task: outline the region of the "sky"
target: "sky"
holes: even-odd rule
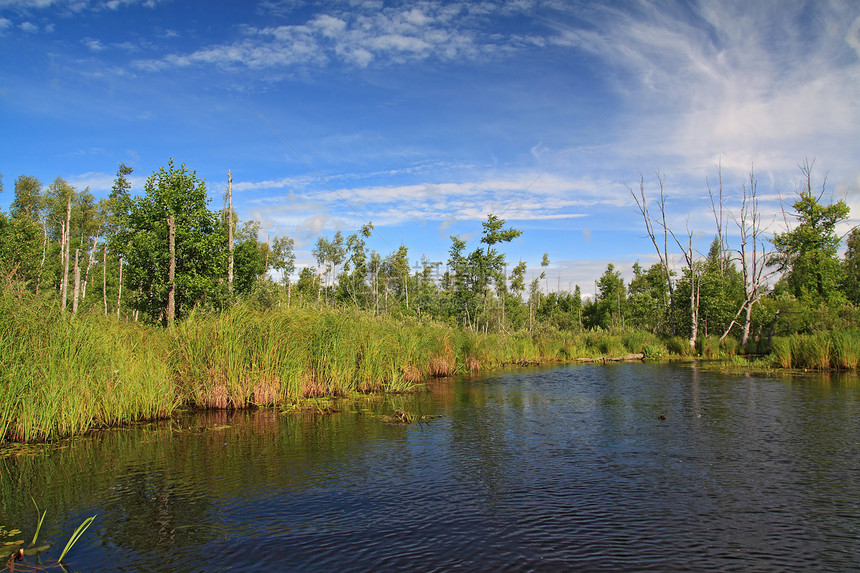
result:
[[[630,193],[643,183],[648,199],[656,199],[662,174],[669,226],[680,236],[692,235],[698,252],[705,253],[716,231],[708,190],[717,191],[721,174],[727,210],[734,210],[753,172],[765,227],[781,233],[792,220],[782,215],[802,183],[799,163],[814,161],[815,185],[826,200],[846,200],[853,213],[840,232],[860,223],[860,1],[635,1],[519,0],[387,2],[377,1],[0,0],[0,168],[5,186],[0,208],[7,212],[18,175],[34,175],[47,185],[58,176],[100,198],[108,195],[120,161],[134,168],[132,194],[142,194],[146,178],[172,158],[205,180],[213,210],[222,208],[229,169],[239,219],[261,221],[262,236],[289,235],[296,241],[298,267],[315,264],[310,250],[318,237],[352,233],[370,221],[376,229],[367,246],[385,256],[406,244],[411,261],[447,261],[452,235],[466,240],[469,252],[480,245],[481,224],[491,212],[524,234],[503,248],[511,268],[521,259],[529,265],[528,280],[540,274],[542,255],[547,252],[549,289],[594,291],[594,282],[611,262],[629,279],[634,261],[650,266],[657,258]]]

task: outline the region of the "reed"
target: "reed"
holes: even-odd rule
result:
[[[785,337],[775,337],[772,342],[771,355],[772,363],[780,368],[789,369],[794,365],[794,362],[792,352],[792,339]]]
[[[816,332],[811,334],[795,334],[790,337],[792,362],[795,368],[803,368],[823,370],[829,369],[831,365],[832,349],[831,337],[829,333]]]
[[[833,367],[841,369],[857,369],[860,364],[860,329],[852,329],[832,332],[831,337],[833,356]]]
[[[650,333],[626,329],[570,333],[545,327],[533,334],[483,334],[407,317],[380,317],[364,311],[307,306],[263,311],[243,303],[217,314],[195,312],[169,330],[85,314],[46,321],[45,316],[63,317],[57,305],[35,298],[22,301],[0,290],[0,440],[38,441],[85,432],[92,428],[168,416],[180,405],[215,409],[288,405],[304,399],[374,392],[409,392],[431,377],[481,371],[507,364],[528,364],[599,356],[616,357],[639,352],[649,357],[690,353],[686,339],[679,337],[664,341]],[[856,330],[794,337],[775,341],[774,361],[784,367],[856,368],[860,359],[860,336]],[[701,340],[703,355],[731,352],[710,338]]]
[[[88,317],[45,320],[46,316],[62,317],[57,307],[38,300],[23,304],[0,292],[0,390],[0,440],[37,441],[84,432],[93,427],[111,425],[121,422],[169,415],[177,404],[170,375],[161,358],[168,350],[157,343],[158,335],[150,339],[148,331],[98,317]]]

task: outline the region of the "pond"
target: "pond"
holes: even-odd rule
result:
[[[73,570],[217,571],[221,570],[362,571],[387,569],[420,571],[691,570],[843,570],[860,568],[860,381],[857,377],[813,375],[773,378],[713,372],[692,364],[573,365],[548,369],[527,369],[433,382],[425,394],[373,397],[340,406],[339,414],[282,413],[272,410],[200,413],[131,428],[98,432],[51,447],[20,447],[0,458],[0,525],[31,535],[37,518],[31,497],[48,513],[40,538],[55,543],[40,559],[54,561],[74,528],[90,515],[97,519],[65,559]],[[395,409],[421,420],[411,424],[393,423]]]

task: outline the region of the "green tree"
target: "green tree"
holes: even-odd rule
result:
[[[250,293],[256,283],[267,271],[266,264],[268,245],[259,241],[260,222],[252,220],[243,223],[236,231],[234,247],[234,292],[239,295],[246,295]]]
[[[42,213],[45,207],[45,199],[41,182],[38,178],[25,175],[21,175],[15,181],[15,186],[14,190],[15,196],[10,206],[10,214],[12,217],[23,216],[35,222],[40,222],[42,219]]]
[[[0,212],[0,277],[10,283],[14,282],[31,291],[35,291],[35,285],[39,274],[41,257],[43,250],[43,236],[42,229],[39,224],[23,214],[19,214],[8,219]]]
[[[710,334],[723,334],[734,320],[738,309],[745,300],[743,278],[729,257],[721,247],[719,236],[713,241],[707,257],[702,268],[702,272],[698,285],[699,290],[700,318],[706,336]]]
[[[219,222],[219,215],[209,210],[205,184],[183,165],[176,169],[171,158],[166,169],[161,167],[148,178],[145,187],[145,196],[134,200],[129,209],[126,228],[122,229],[115,243],[118,253],[127,261],[127,271],[124,276],[126,286],[139,289],[133,305],[153,321],[167,322],[168,299],[171,287],[175,289],[176,318],[181,319],[196,305],[206,303],[217,304],[221,297],[219,283],[226,275],[227,256],[225,228]],[[169,279],[170,257],[168,223],[171,216],[175,223],[175,277],[172,285]]]
[[[659,263],[654,264],[645,272],[638,262],[633,265],[634,276],[628,287],[627,302],[629,317],[629,322],[631,326],[656,333],[668,333],[668,324],[666,319],[668,296],[668,287],[663,265]]]
[[[368,271],[366,245],[366,239],[371,237],[373,230],[372,222],[362,226],[360,230],[347,237],[345,250],[346,258],[343,268],[344,272],[341,276],[340,289],[342,298],[358,307],[364,307],[367,302],[367,295],[366,282]]]
[[[616,271],[613,264],[609,263],[605,272],[597,282],[597,290],[595,303],[589,306],[587,326],[591,328],[601,328],[606,329],[615,326],[624,326],[625,322],[626,298],[626,289],[620,271]]]
[[[546,274],[546,270],[550,264],[550,260],[547,253],[545,252],[542,257],[541,264],[542,269],[541,276],[545,280],[546,294],[549,295],[548,278]]]
[[[856,306],[860,306],[860,227],[855,227],[848,236],[846,253],[842,265],[842,279],[841,286],[846,298]]]
[[[270,254],[271,258],[271,267],[281,274],[281,281],[286,289],[290,283],[290,277],[295,270],[294,240],[288,236],[276,236],[272,242],[271,250]]]
[[[319,284],[321,280],[321,276],[317,272],[316,267],[309,267],[305,266],[300,270],[296,286],[296,290],[303,296],[309,299],[311,299],[318,296],[319,288]]]
[[[822,200],[826,184],[822,184],[820,192],[813,191],[812,163],[806,162],[800,167],[804,178],[804,186],[792,206],[797,224],[793,229],[774,235],[773,244],[777,251],[771,262],[783,273],[782,282],[785,289],[799,299],[828,303],[838,294],[839,275],[841,268],[837,255],[840,239],[835,230],[838,223],[846,220],[849,214],[849,208],[843,200],[823,205]]]
[[[103,206],[103,217],[105,230],[105,234],[110,237],[117,233],[124,224],[124,220],[127,215],[132,202],[131,193],[131,184],[126,177],[132,174],[133,169],[123,163],[119,163],[117,173],[111,191],[107,200]]]

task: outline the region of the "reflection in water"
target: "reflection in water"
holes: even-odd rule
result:
[[[205,570],[240,568],[369,570],[386,567],[412,570],[707,569],[845,570],[860,566],[860,461],[860,383],[852,377],[770,379],[712,373],[690,365],[616,364],[520,371],[434,383],[427,394],[368,398],[333,415],[283,414],[270,410],[201,413],[140,427],[95,433],[37,455],[7,455],[0,459],[0,525],[28,530],[35,521],[30,495],[50,513],[42,538],[61,541],[89,514],[99,517],[67,559],[78,569]],[[409,426],[382,422],[396,410],[441,417]]]

